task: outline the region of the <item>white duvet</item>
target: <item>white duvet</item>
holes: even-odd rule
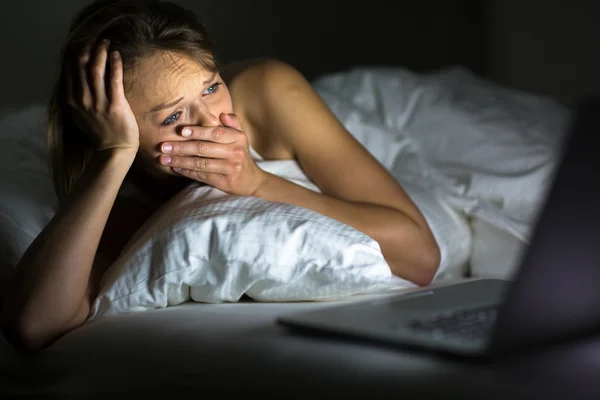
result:
[[[459,237],[460,242],[470,241],[469,261],[472,275],[479,276],[511,277],[519,256],[528,242],[535,220],[556,166],[564,132],[570,120],[570,111],[550,97],[517,91],[487,81],[462,68],[449,68],[427,74],[417,74],[402,68],[355,68],[355,69],[323,77],[314,82],[314,87],[350,132],[384,164],[419,204],[419,193],[435,193],[442,202],[468,219],[471,232],[471,238]],[[443,229],[447,234],[442,241],[452,241],[453,227],[433,222],[434,229]],[[461,249],[447,243],[456,258],[460,258]]]

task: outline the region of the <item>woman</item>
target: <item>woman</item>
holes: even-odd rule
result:
[[[44,348],[58,337],[84,323],[97,292],[100,279],[133,233],[161,204],[194,179],[229,193],[294,204],[322,213],[358,229],[377,241],[393,273],[423,286],[431,282],[440,260],[439,249],[423,216],[388,172],[348,133],[307,82],[293,67],[274,60],[252,60],[219,67],[204,28],[190,12],[170,3],[127,0],[98,0],[84,9],[73,22],[62,57],[61,73],[51,100],[48,132],[54,182],[61,202],[56,215],[24,253],[2,308],[2,326],[7,339],[21,348],[32,350]],[[254,151],[266,159],[295,159],[322,193],[314,192],[259,169],[251,156]],[[119,194],[126,180],[147,194],[144,204]]]

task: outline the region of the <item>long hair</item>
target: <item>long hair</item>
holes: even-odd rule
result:
[[[94,145],[88,135],[81,132],[74,122],[68,104],[66,75],[71,70],[68,63],[76,63],[85,45],[91,41],[97,44],[103,37],[110,40],[110,52],[116,50],[120,52],[123,63],[124,73],[134,67],[136,63],[152,55],[158,51],[168,51],[194,59],[204,68],[212,72],[218,71],[218,64],[213,51],[213,44],[205,28],[194,13],[172,2],[152,0],[96,0],[78,13],[71,23],[66,42],[61,49],[59,75],[49,102],[48,114],[47,142],[50,158],[50,166],[55,191],[60,201],[68,196],[84,170],[95,150]]]

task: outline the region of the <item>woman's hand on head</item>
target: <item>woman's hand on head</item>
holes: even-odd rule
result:
[[[75,124],[96,143],[97,151],[124,149],[135,151],[139,148],[139,128],[134,114],[124,94],[123,79],[123,64],[119,53],[115,51],[109,54],[108,49],[111,43],[106,40],[101,42],[92,50],[92,42],[88,43],[77,60],[72,61],[68,66],[67,73],[67,84],[68,98]],[[110,72],[107,71],[107,63],[110,67]]]
[[[249,153],[248,139],[242,128],[238,117],[234,114],[221,114],[219,118],[223,126],[187,126],[180,130],[180,134],[189,139],[185,141],[167,142],[161,144],[161,150],[163,154],[159,157],[159,162],[163,165],[169,165],[178,174],[209,185],[232,195],[252,196],[265,181],[266,175],[254,162]],[[189,135],[184,133],[189,130]]]

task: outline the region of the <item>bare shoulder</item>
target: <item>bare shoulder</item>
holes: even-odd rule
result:
[[[276,105],[281,98],[282,91],[290,89],[303,79],[302,75],[292,66],[280,60],[269,58],[259,58],[240,61],[223,66],[221,74],[229,89],[235,111],[241,119],[252,146],[267,159],[285,159],[294,158],[292,147],[277,130],[271,129],[270,110]]]
[[[245,86],[249,84],[262,84],[270,82],[270,77],[274,74],[285,72],[297,72],[293,66],[281,60],[273,58],[254,58],[252,59],[247,59],[234,62],[224,65],[221,69],[221,75],[229,85],[240,86]]]
[[[238,107],[243,110],[252,110],[258,112],[278,99],[272,95],[279,91],[291,89],[298,85],[309,84],[298,70],[291,65],[281,60],[270,58],[260,58],[239,61],[223,67],[221,74],[227,84],[234,102],[234,107]]]

